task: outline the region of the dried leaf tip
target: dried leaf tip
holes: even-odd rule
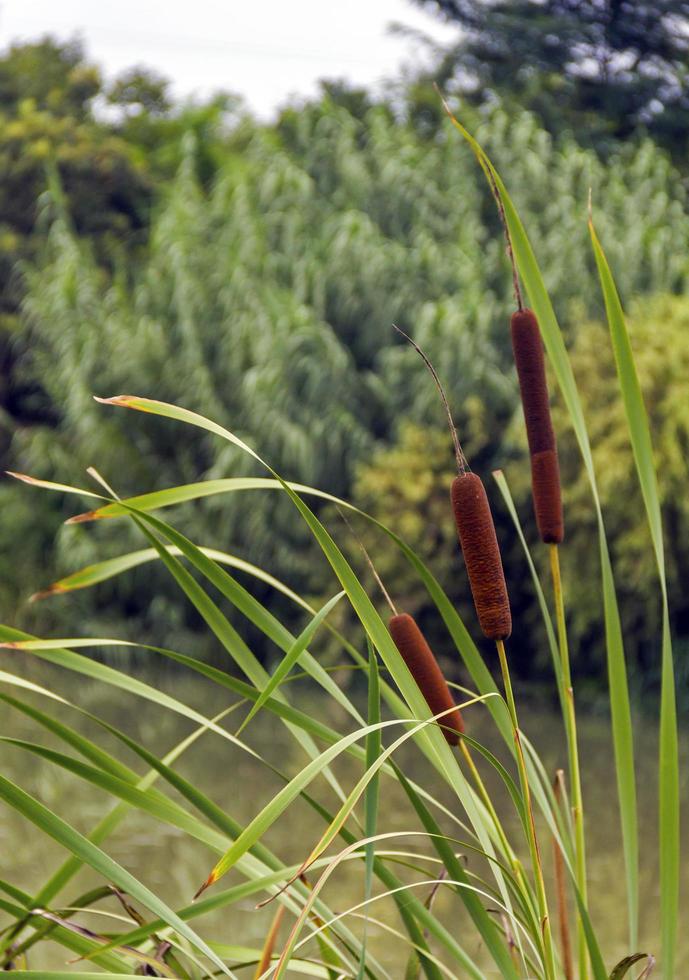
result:
[[[407,334],[393,322],[393,327],[414,349],[422,359],[432,376],[440,395],[446,414],[452,438],[459,473],[464,474],[469,468],[468,463],[461,447],[446,395],[437,373],[431,361],[419,345]]]
[[[12,478],[30,485],[39,486],[41,485],[41,481],[29,475],[7,470],[5,473]]]
[[[45,599],[57,594],[61,594],[67,592],[68,590],[58,583],[51,585],[45,589],[32,594],[29,598],[30,603]]]
[[[213,871],[192,897],[192,901],[196,901],[206,890],[214,884],[217,879],[215,872]]]
[[[126,406],[133,400],[133,396],[127,395],[118,395],[104,398],[99,396],[93,395],[93,399],[100,404],[117,405]]]
[[[64,521],[64,524],[69,525],[83,523],[102,519],[102,516],[98,510],[92,510],[75,515]]]

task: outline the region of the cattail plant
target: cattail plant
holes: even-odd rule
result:
[[[446,395],[436,371],[426,354],[407,334],[395,325],[396,330],[405,338],[422,358],[435,382],[444,406],[453,441],[459,475],[452,482],[451,499],[461,547],[465,560],[472,596],[481,629],[490,640],[501,641],[510,636],[512,627],[509,599],[493,519],[484,486],[479,476],[471,472],[460,444]]]
[[[405,332],[395,327],[422,358],[433,378],[444,406],[453,441],[458,471],[451,488],[451,502],[474,603],[481,628],[486,637],[495,641],[513,730],[516,757],[527,816],[527,833],[537,892],[538,909],[542,926],[546,980],[555,977],[556,971],[549,912],[533,813],[529,783],[521,742],[516,707],[504,643],[512,631],[511,612],[500,552],[491,511],[484,486],[479,476],[468,471],[468,464],[461,447],[446,395],[437,373],[430,360],[419,346]]]
[[[564,539],[564,528],[559,467],[556,440],[551,418],[543,346],[539,325],[534,311],[524,307],[510,233],[501,196],[491,169],[486,171],[502,224],[511,269],[517,309],[511,318],[510,328],[513,352],[518,377],[530,456],[534,512],[541,540],[548,545],[556,613],[560,667],[559,688],[567,738],[572,798],[572,813],[575,830],[575,866],[577,886],[582,900],[586,900],[587,890],[584,821],[576,720],[558,547]],[[588,980],[588,955],[583,921],[578,918],[579,980]],[[563,941],[563,958],[566,962],[570,953]]]

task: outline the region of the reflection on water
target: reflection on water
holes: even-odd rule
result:
[[[589,717],[580,720],[590,877],[590,906],[606,961],[611,965],[627,952],[624,880],[609,727],[603,718]],[[130,811],[106,845],[108,852],[174,908],[186,904],[216,859],[206,847],[136,811]],[[247,822],[284,783],[253,758],[215,735],[205,734],[179,761],[177,768],[241,823]],[[39,682],[103,716],[159,755],[167,751],[193,729],[189,721],[135,699],[47,667],[41,669]],[[2,772],[86,834],[114,804],[106,794],[18,748],[2,747]],[[657,953],[659,930],[655,812],[657,739],[646,731],[638,746],[641,859],[641,948]],[[5,807],[0,824],[1,877],[33,894],[62,860],[59,846]],[[255,910],[255,900],[249,899],[195,923],[205,938],[225,943],[261,946],[274,910]],[[307,805],[297,800],[264,840],[285,863],[301,861],[319,837],[324,825]],[[251,722],[245,738],[257,752],[285,772],[294,773],[305,757],[281,722],[263,712]],[[407,952],[384,926],[400,927],[390,898],[373,904],[372,915],[381,922],[369,925],[370,949],[394,978],[403,975]],[[539,749],[548,774],[564,763],[563,741],[557,716],[531,704],[522,707],[522,725]],[[218,690],[179,674],[155,679],[155,683],[210,716],[232,702]],[[141,760],[76,712],[34,696],[25,698],[83,732],[140,772]],[[420,826],[404,797],[388,778],[382,778],[379,831],[416,832]],[[338,869],[324,891],[325,900],[340,913],[364,898],[361,865],[351,864]],[[470,954],[485,963],[455,895],[441,889],[434,909]],[[461,819],[457,802],[414,749],[405,747],[399,758],[410,774]],[[69,751],[51,735],[14,709],[3,705],[2,734],[32,740]],[[342,709],[304,689],[298,694],[299,706],[344,731],[350,727]],[[505,759],[505,753],[479,705],[467,715],[468,730]],[[62,968],[70,954],[56,944],[47,944],[30,961],[31,968]],[[94,872],[82,871],[54,905],[65,904],[99,881]],[[351,789],[362,770],[358,761],[343,757],[334,768],[345,790]],[[421,837],[400,836],[381,845],[391,850],[432,852]],[[83,915],[78,921],[96,930],[110,931],[114,925],[103,917]],[[333,794],[321,779],[311,787],[319,800],[333,809]],[[679,964],[689,956],[689,935],[681,929]],[[405,881],[419,880],[420,876],[401,864],[394,871]],[[442,818],[443,830],[461,839],[461,828]],[[423,876],[431,880],[436,872],[432,862],[425,861]],[[351,930],[360,931],[360,922],[351,918]],[[423,899],[429,890],[424,886],[415,891]],[[478,868],[475,858],[468,857],[469,868]],[[688,788],[684,779],[681,792],[685,801]],[[225,881],[240,880],[234,871]],[[510,810],[500,795],[503,813]],[[120,912],[113,904],[101,908]],[[486,963],[486,977],[494,975]],[[546,862],[550,852],[544,840]]]

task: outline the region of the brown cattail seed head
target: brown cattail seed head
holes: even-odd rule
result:
[[[564,525],[561,500],[559,469],[555,436],[551,420],[546,378],[543,348],[537,319],[531,310],[524,309],[514,313],[511,319],[512,344],[519,382],[531,460],[534,509],[541,539],[548,543],[560,543],[564,537]]]
[[[463,553],[475,606],[481,628],[486,637],[495,640],[504,640],[510,635],[512,627],[509,599],[494,525],[485,489],[481,480],[476,474],[466,473],[455,478],[452,484],[451,497],[461,548]]]
[[[412,616],[405,613],[391,617],[389,621],[389,631],[393,640],[425,699],[432,714],[438,714],[454,706],[455,702],[434,655]],[[443,732],[449,745],[457,745],[464,728],[462,717],[459,708],[453,710],[438,721],[443,727]]]
[[[531,455],[532,490],[536,520],[541,539],[546,543],[561,543],[564,538],[564,528],[560,487],[559,467],[557,452],[553,450],[547,450]]]
[[[529,448],[531,454],[556,448],[554,431],[552,425],[546,380],[543,348],[538,323],[535,316],[531,310],[525,309],[514,313],[511,319],[511,329],[513,352],[518,375],[526,425]]]

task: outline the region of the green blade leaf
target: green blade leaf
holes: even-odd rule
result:
[[[329,600],[307,625],[303,631],[297,638],[282,660],[250,710],[237,735],[241,732],[253,717],[259,711],[288,674],[299,659],[321,624],[326,618],[345,593],[341,591]]]
[[[230,971],[199,936],[170,908],[157,896],[99,848],[57,815],[4,776],[0,776],[0,798],[40,829],[86,863],[105,879],[112,882],[161,918],[207,957],[224,975],[230,975]]]
[[[659,746],[659,815],[662,972],[666,980],[673,979],[679,909],[680,831],[679,766],[675,683],[664,555],[662,521],[649,423],[638,378],[620,299],[604,252],[591,221],[590,231],[605,304],[617,371],[638,478],[644,502],[655,555],[661,589],[663,610],[660,731]]]

